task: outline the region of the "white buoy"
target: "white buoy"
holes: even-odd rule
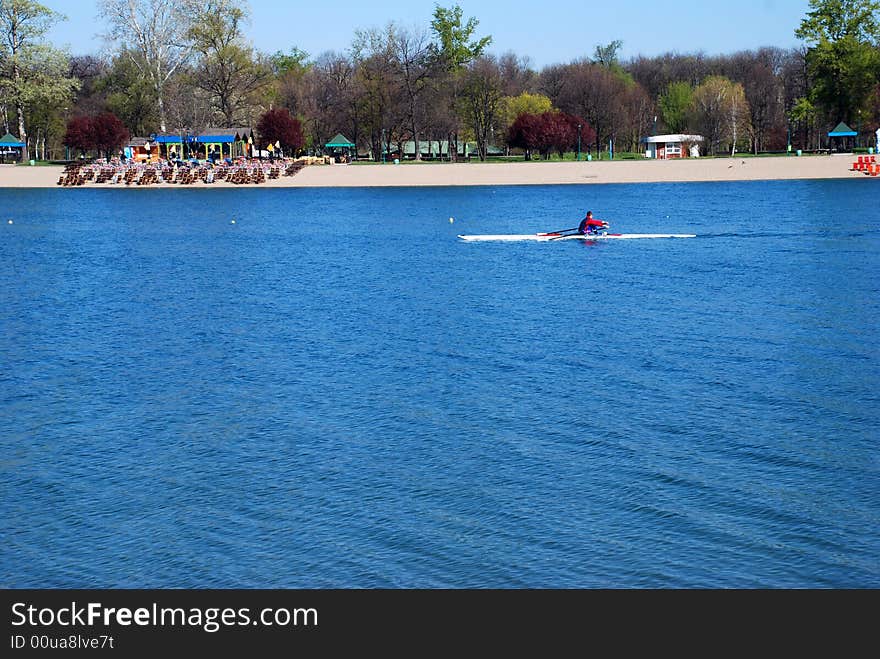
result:
[[[232,224],[236,224],[236,221],[235,220],[231,220],[230,224],[231,223]]]
[[[455,218],[451,217],[450,216],[449,221],[450,224],[454,223],[454,219]]]
[[[9,219],[11,220],[8,220],[8,224],[11,225],[13,224],[13,220]]]

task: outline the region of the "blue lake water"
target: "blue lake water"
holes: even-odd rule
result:
[[[880,587],[880,215],[876,180],[401,189],[71,190],[0,190],[0,586],[15,587]],[[465,244],[457,233],[524,233],[573,227],[587,209],[627,233],[678,232],[699,234],[692,240]]]

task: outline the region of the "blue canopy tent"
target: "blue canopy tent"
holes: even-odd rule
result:
[[[158,144],[165,145],[166,157],[170,159],[182,159],[186,157],[202,157],[206,159],[215,159],[234,158],[247,154],[248,139],[252,136],[251,129],[243,128],[236,128],[222,129],[208,129],[196,135],[188,133],[182,134],[161,134],[153,136],[153,141]]]
[[[194,142],[198,144],[200,150],[204,149],[204,158],[213,160],[238,157],[247,154],[248,139],[253,135],[249,128],[236,128],[220,129],[212,128],[205,131],[194,137]]]
[[[158,145],[164,145],[165,151],[165,157],[169,160],[181,160],[185,157],[184,145],[191,145],[194,141],[194,137],[187,134],[158,134],[152,136],[152,141]]]
[[[857,137],[858,133],[852,129],[843,122],[840,122],[834,129],[828,133],[829,139],[838,139],[842,141],[838,143],[838,150],[851,150],[854,143],[854,139],[847,139]]]
[[[13,135],[8,133],[0,139],[0,162],[5,163],[8,155],[10,160],[17,162],[21,160],[26,145]]]

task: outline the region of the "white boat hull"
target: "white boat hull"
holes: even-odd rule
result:
[[[499,241],[538,241],[543,242],[569,240],[591,241],[600,240],[650,239],[673,238],[690,238],[697,237],[693,234],[605,234],[585,235],[577,234],[569,235],[547,234],[536,234],[459,235],[458,238],[470,242]]]

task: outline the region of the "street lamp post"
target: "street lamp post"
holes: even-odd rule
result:
[[[577,161],[581,161],[581,133],[582,125],[578,123],[577,128],[578,139],[577,142]]]
[[[790,156],[792,151],[791,144],[791,128],[790,121],[787,125],[787,156]]]
[[[861,127],[861,109],[858,109],[858,124],[856,140],[856,148],[860,147]]]
[[[381,136],[382,140],[382,144],[380,146],[382,153],[382,162],[384,165],[386,161],[386,157],[385,134],[385,130],[383,127]]]

